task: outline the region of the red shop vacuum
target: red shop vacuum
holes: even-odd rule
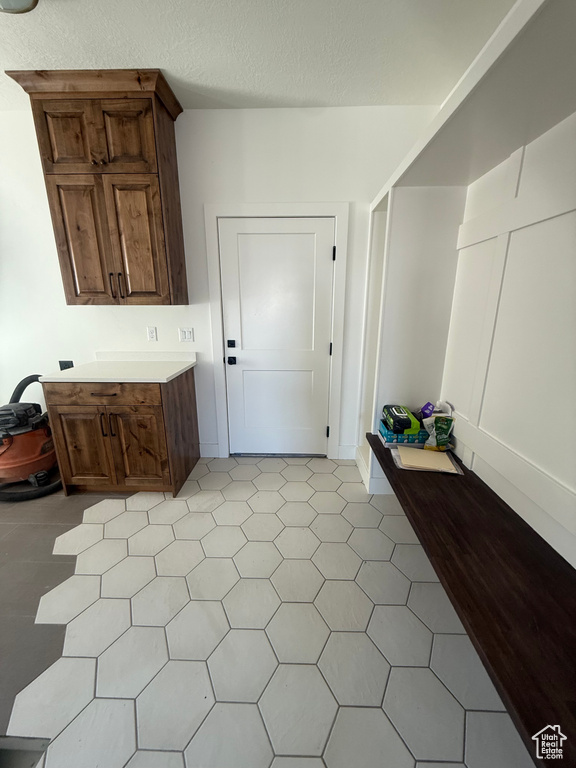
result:
[[[48,416],[37,403],[26,403],[20,402],[23,393],[29,385],[39,380],[40,375],[31,375],[22,380],[16,387],[9,404],[0,407],[0,501],[19,501],[37,498],[57,491],[63,486],[57,474],[57,462],[52,435],[48,422]]]

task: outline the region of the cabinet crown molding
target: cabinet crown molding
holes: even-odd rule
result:
[[[16,81],[33,99],[39,96],[44,98],[48,94],[65,94],[95,97],[115,91],[132,96],[141,95],[150,96],[155,93],[175,121],[183,109],[160,69],[97,69],[93,70],[26,70],[6,71],[7,75]]]

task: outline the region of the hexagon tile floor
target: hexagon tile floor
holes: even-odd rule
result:
[[[8,734],[51,738],[43,768],[432,768],[442,765],[473,768],[528,768],[533,765],[395,496],[368,496],[353,462],[322,459],[241,457],[200,461],[177,499],[157,493],[138,493],[130,498],[101,501],[84,512],[84,523],[57,538],[53,553],[77,555],[76,574],[41,598],[36,623],[67,624],[63,656],[15,698]]]

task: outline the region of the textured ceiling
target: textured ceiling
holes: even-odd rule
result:
[[[513,0],[99,0],[40,0],[36,11],[22,15],[0,14],[0,69],[162,68],[184,107],[304,107],[430,104],[440,104],[513,4]],[[0,77],[0,109],[20,108],[29,102],[19,87],[2,73]]]

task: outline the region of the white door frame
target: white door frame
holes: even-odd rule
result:
[[[222,306],[218,228],[218,218],[314,218],[331,217],[335,219],[335,240],[337,251],[334,276],[332,332],[333,349],[330,377],[328,458],[339,458],[340,409],[343,359],[344,317],[349,209],[349,203],[334,202],[330,203],[243,203],[205,204],[204,209],[208,266],[208,275],[214,371],[218,445],[218,457],[229,456],[229,438],[225,371],[223,360],[225,354]]]

